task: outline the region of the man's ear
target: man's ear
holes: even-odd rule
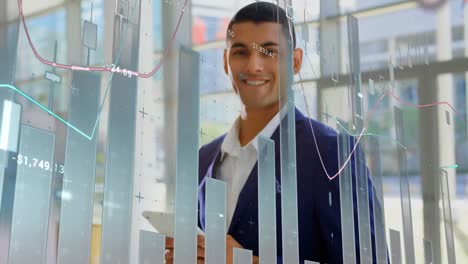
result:
[[[229,76],[227,77],[231,77],[229,75],[228,67],[228,63],[227,59],[228,54],[226,53],[228,53],[227,49],[224,49],[223,60],[225,74]],[[237,91],[234,84],[233,83],[233,88],[232,86],[234,93],[238,94],[237,93]]]
[[[298,74],[301,69],[302,65],[303,51],[301,48],[295,48],[293,52],[293,66],[294,74]]]
[[[223,58],[224,70],[226,74],[227,75],[228,75],[228,71],[227,56],[227,49],[224,49]]]

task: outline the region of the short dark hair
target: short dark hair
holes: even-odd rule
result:
[[[260,23],[265,22],[272,22],[281,24],[283,30],[288,40],[289,37],[289,24],[288,17],[284,9],[275,4],[267,2],[255,2],[242,8],[234,15],[229,24],[227,29],[232,31],[232,26],[237,23],[248,22]],[[294,25],[292,25],[293,48],[297,47],[296,46],[296,38],[295,34]]]

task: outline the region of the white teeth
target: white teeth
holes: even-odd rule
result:
[[[257,86],[262,85],[266,83],[266,81],[262,80],[264,81],[252,81],[246,80],[246,82],[247,84]]]

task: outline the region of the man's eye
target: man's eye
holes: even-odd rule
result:
[[[269,56],[273,57],[278,55],[278,51],[274,50],[270,50],[268,51],[269,55]]]
[[[246,53],[246,52],[242,50],[237,50],[239,51],[234,51],[233,54],[236,55],[245,55]]]

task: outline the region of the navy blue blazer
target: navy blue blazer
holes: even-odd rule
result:
[[[297,179],[299,243],[299,253],[301,262],[308,260],[331,264],[336,263],[342,263],[342,248],[339,179],[329,180],[323,169],[317,153],[315,144],[309,122],[312,123],[322,158],[329,175],[336,175],[338,168],[337,134],[334,130],[319,122],[305,117],[297,108],[295,112],[296,139]],[[245,248],[252,250],[254,255],[259,256],[258,231],[258,194],[257,190],[258,180],[257,175],[258,171],[256,162],[239,196],[238,200],[228,232],[231,236]],[[203,146],[199,151],[199,227],[205,231],[205,182],[208,177],[216,178],[214,167],[219,163],[221,148],[225,135],[222,136]],[[282,263],[281,257],[282,251],[281,226],[281,198],[280,187],[281,183],[279,129],[277,128],[271,138],[275,143],[275,166],[277,185],[276,205],[277,245],[278,263]],[[372,216],[372,203],[370,198],[370,215]],[[354,168],[354,159],[351,159],[352,164]],[[331,193],[331,207],[330,202],[329,193]],[[356,232],[356,242],[359,237]],[[373,222],[371,217],[371,227]],[[356,253],[360,253],[357,248]]]

